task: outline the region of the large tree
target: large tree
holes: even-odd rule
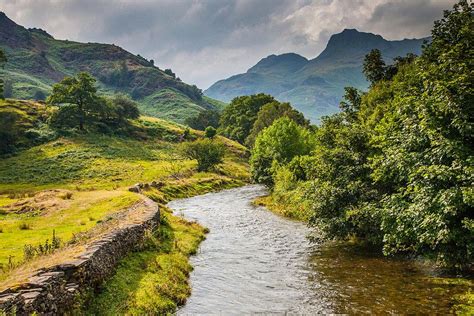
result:
[[[220,125],[220,133],[243,144],[248,136],[257,117],[257,115],[261,108],[266,104],[275,101],[272,96],[261,93],[255,95],[236,97],[231,102],[224,110],[221,116]]]
[[[376,49],[372,49],[365,57],[363,65],[363,72],[368,80],[372,85],[384,78],[385,72],[385,63],[382,57],[380,50]]]
[[[313,146],[312,139],[307,129],[297,124],[291,119],[287,117],[282,117],[273,122],[271,126],[265,129],[257,136],[250,160],[252,178],[258,183],[262,183],[268,185],[273,185],[273,175],[276,170],[275,168],[280,164],[287,164],[295,157],[309,154]]]
[[[67,107],[68,115],[74,121],[75,121],[80,130],[84,130],[84,126],[98,116],[100,116],[104,110],[106,101],[97,94],[97,89],[95,85],[96,80],[89,74],[85,72],[81,72],[76,77],[66,77],[60,82],[54,85],[52,91],[51,95],[47,98],[47,102],[62,107]]]
[[[304,115],[300,112],[292,108],[289,103],[281,103],[277,101],[273,101],[264,105],[258,113],[257,117],[249,134],[245,141],[246,145],[250,147],[253,147],[256,138],[261,131],[266,128],[272,125],[273,122],[279,118],[284,117],[288,117],[296,123],[302,126],[309,126],[309,121],[305,119]]]

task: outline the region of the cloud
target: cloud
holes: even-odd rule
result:
[[[89,42],[115,43],[134,53],[138,53],[147,58],[154,59],[156,64],[162,68],[172,68],[185,82],[194,83],[204,89],[215,81],[246,70],[260,59],[271,54],[294,52],[313,58],[323,50],[330,36],[348,27],[379,34],[389,39],[398,39],[428,36],[434,20],[442,16],[442,9],[449,9],[455,2],[451,0],[262,0],[162,0],[158,1],[146,0],[1,0],[0,9],[18,23],[26,26],[43,28],[57,38]]]

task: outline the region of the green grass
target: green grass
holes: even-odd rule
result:
[[[115,275],[105,283],[99,294],[95,295],[86,312],[87,314],[102,315],[113,315],[126,314],[130,315],[149,314],[161,315],[174,312],[178,306],[184,304],[191,291],[187,280],[192,268],[187,259],[190,255],[195,254],[200,243],[205,237],[206,230],[198,224],[189,222],[179,217],[174,216],[168,211],[164,211],[160,229],[150,238],[144,251],[134,252],[128,255],[120,264]]]
[[[177,79],[168,75],[144,58],[130,53],[115,45],[95,43],[81,43],[65,40],[57,40],[43,33],[26,29],[20,26],[12,25],[9,30],[8,43],[0,43],[0,49],[4,50],[8,59],[4,69],[0,70],[13,85],[13,97],[19,99],[32,99],[37,91],[41,91],[47,95],[51,92],[51,86],[65,76],[71,76],[83,71],[89,72],[98,80],[97,85],[101,94],[110,96],[118,92],[135,96],[143,113],[154,116],[168,119],[182,123],[188,117],[193,116],[207,108],[214,108],[223,105],[217,101],[207,98],[199,98],[196,89]],[[128,80],[119,84],[110,79],[122,68],[124,62],[127,66]]]
[[[202,111],[206,109],[187,96],[175,89],[167,88],[148,96],[141,101],[140,109],[144,114],[156,117],[170,120],[182,123],[188,118],[196,116]]]
[[[79,233],[92,231],[92,239],[96,232],[109,226],[100,224],[117,212],[137,202],[141,197],[127,190],[136,183],[147,183],[158,181],[164,184],[160,189],[152,189],[143,192],[156,201],[163,202],[175,198],[195,195],[244,184],[249,178],[246,149],[240,145],[222,137],[215,138],[226,146],[227,152],[223,163],[211,172],[196,172],[197,161],[183,159],[180,155],[180,138],[186,128],[181,125],[151,117],[142,117],[123,130],[114,130],[112,134],[84,133],[68,132],[38,145],[26,142],[14,154],[0,158],[0,264],[5,272],[0,274],[0,287],[5,287],[22,282],[36,269],[58,263],[83,251],[83,243],[61,248],[51,255],[39,256],[24,264],[24,245],[36,246],[52,238],[53,230],[63,242],[68,242]],[[93,303],[91,309],[99,312],[125,310],[132,313],[171,311],[179,304],[184,302],[190,291],[187,280],[191,267],[186,257],[195,251],[206,229],[166,213],[167,222],[163,225],[154,243],[145,250],[131,253],[121,264],[116,276],[104,285],[104,290]],[[18,123],[22,130],[37,128],[40,118],[47,118],[50,108],[41,104],[27,101],[7,100],[0,103],[0,111],[13,111],[21,117]],[[189,141],[204,136],[202,132],[191,130]],[[13,271],[8,263],[11,257],[15,266]]]
[[[25,245],[31,245],[36,246],[41,243],[43,244],[48,238],[50,240],[54,229],[57,236],[64,242],[68,242],[76,234],[89,230],[110,215],[135,203],[141,199],[138,195],[125,191],[94,191],[92,192],[75,192],[70,201],[64,202],[64,207],[57,210],[46,210],[44,214],[38,211],[33,211],[20,214],[9,212],[0,216],[0,227],[3,231],[0,237],[0,266],[6,266],[11,255],[14,263],[20,263],[23,259],[23,249]]]

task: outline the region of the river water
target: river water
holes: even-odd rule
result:
[[[191,259],[194,270],[191,275],[192,294],[185,305],[178,311],[179,315],[211,314],[222,315],[262,314],[270,315],[277,314],[300,315],[339,313],[360,314],[365,313],[388,314],[447,314],[451,312],[453,295],[467,291],[467,285],[448,285],[438,280],[435,271],[413,261],[387,259],[363,249],[352,246],[332,244],[324,245],[311,245],[305,237],[311,232],[303,223],[292,221],[274,214],[262,207],[254,206],[251,202],[257,197],[266,194],[265,188],[253,185],[170,202],[169,207],[186,218],[197,221],[210,229],[207,239],[202,243],[198,254]]]

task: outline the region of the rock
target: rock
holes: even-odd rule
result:
[[[139,193],[141,192],[140,187],[136,185],[134,186],[133,186],[128,189],[130,192]]]

